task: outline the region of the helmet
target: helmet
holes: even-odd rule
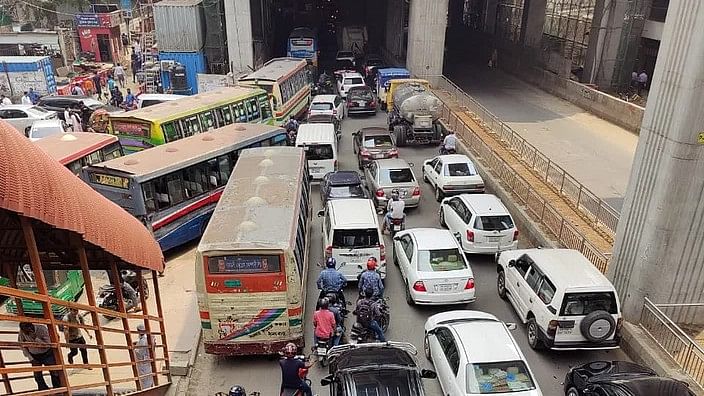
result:
[[[290,357],[296,356],[295,355],[298,349],[294,343],[287,343],[284,348],[283,352],[285,356]]]
[[[319,301],[319,305],[321,309],[327,309],[329,306],[329,299],[327,298],[323,298]]]
[[[391,193],[392,199],[397,200],[399,199],[400,193],[398,189],[393,189]]]
[[[233,385],[235,386],[231,387],[228,393],[228,396],[247,396],[246,391],[242,386],[238,385]]]
[[[337,297],[336,293],[327,293],[325,296],[325,297],[328,301],[330,305],[334,305],[337,301]]]
[[[367,261],[367,269],[370,270],[375,270],[377,266],[377,259],[374,257],[370,257]]]
[[[333,257],[328,257],[326,261],[326,268],[332,268],[332,269],[336,268],[336,259]]]

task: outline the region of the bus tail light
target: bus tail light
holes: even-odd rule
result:
[[[383,244],[381,244],[380,247],[380,261],[385,261],[386,259],[385,249],[385,245]]]
[[[210,320],[210,315],[209,311],[199,311],[200,319],[203,320]]]
[[[332,256],[332,249],[333,249],[332,245],[328,245],[325,249],[325,257],[328,258]]]
[[[413,290],[417,291],[418,292],[427,292],[427,290],[423,282],[421,281],[416,281],[413,285]]]

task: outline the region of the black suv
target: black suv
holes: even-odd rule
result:
[[[58,117],[62,120],[64,119],[64,111],[67,107],[70,108],[84,103],[91,111],[91,113],[97,109],[104,108],[110,112],[115,111],[119,109],[107,105],[91,97],[79,95],[52,95],[41,97],[37,105],[49,110],[57,112]]]
[[[324,207],[327,201],[333,199],[356,198],[368,198],[359,173],[352,171],[336,171],[325,174],[320,184],[320,195]]]
[[[374,395],[390,395],[421,396],[425,395],[421,378],[436,378],[437,374],[433,370],[421,369],[417,366],[414,356],[418,354],[416,348],[412,344],[401,342],[387,342],[385,343],[357,344],[349,344],[333,347],[329,352],[329,374],[321,380],[321,386],[329,386],[331,396]]]

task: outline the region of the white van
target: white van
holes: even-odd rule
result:
[[[137,108],[142,108],[165,102],[170,101],[176,100],[187,97],[186,95],[164,94],[141,94],[137,96]]]
[[[367,258],[374,257],[378,259],[378,269],[383,280],[386,275],[386,262],[384,241],[379,226],[379,222],[373,202],[369,199],[351,198],[350,199],[334,200],[329,201],[324,209],[318,212],[318,217],[324,217],[322,234],[324,254],[326,258],[333,257],[337,260],[338,269],[348,281],[356,281],[359,274],[366,269]]]
[[[309,173],[312,178],[318,180],[322,179],[324,175],[337,169],[337,142],[335,128],[334,124],[326,123],[300,124],[296,138],[296,147],[302,147],[306,153],[306,157],[308,161]]]

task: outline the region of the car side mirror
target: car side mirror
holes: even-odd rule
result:
[[[462,233],[457,232],[452,235],[457,239],[460,239],[462,235],[460,234]]]
[[[414,167],[414,163],[410,162],[408,164],[410,168],[413,168]]]
[[[398,241],[400,240],[400,236],[396,235],[394,235],[393,239],[394,241]]]
[[[328,386],[333,383],[334,379],[334,375],[330,374],[321,379],[320,384],[321,382],[321,386]]]
[[[509,267],[515,267],[516,263],[516,260],[512,260],[514,259],[510,260],[509,259],[508,266]]]
[[[437,378],[437,374],[435,371],[427,369],[422,369],[421,372],[421,378],[433,379]]]
[[[509,323],[505,323],[506,327],[510,330],[512,331],[517,329],[517,327],[516,323],[510,322]]]
[[[324,217],[325,213],[325,211],[323,210],[319,210],[317,213],[317,217]]]

